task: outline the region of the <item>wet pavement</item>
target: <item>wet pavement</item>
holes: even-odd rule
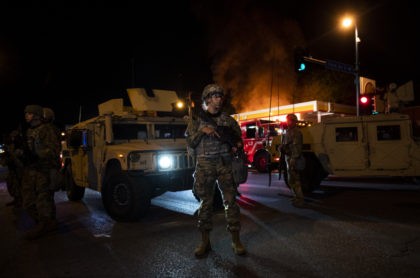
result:
[[[248,182],[240,187],[242,195],[238,200],[241,207],[242,239],[249,253],[242,257],[234,254],[230,246],[230,234],[226,231],[223,211],[217,211],[214,216],[214,229],[211,234],[212,250],[204,259],[195,259],[193,251],[199,239],[194,212],[199,205],[190,191],[168,192],[153,200],[150,212],[136,223],[117,223],[105,213],[99,193],[89,190],[81,202],[68,202],[64,192],[56,193],[57,217],[59,221],[59,230],[37,240],[27,241],[22,239],[23,232],[34,224],[23,210],[4,206],[10,199],[4,182],[0,182],[0,277],[226,277],[417,277],[420,272],[420,190],[416,186],[393,191],[387,184],[384,190],[372,189],[347,189],[344,182],[329,180],[328,185],[307,198],[309,205],[304,209],[293,208],[290,203],[290,190],[274,176],[272,185],[267,187],[267,176],[250,173]]]

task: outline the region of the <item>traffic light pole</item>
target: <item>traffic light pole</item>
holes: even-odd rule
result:
[[[304,56],[303,59],[304,61],[312,63],[321,65],[325,66],[327,62],[324,60],[316,59],[312,57]]]
[[[357,26],[355,26],[355,76],[356,96],[356,110],[357,114],[355,115],[359,116],[359,105],[360,87],[359,68],[359,53],[358,46],[359,42],[358,31]]]

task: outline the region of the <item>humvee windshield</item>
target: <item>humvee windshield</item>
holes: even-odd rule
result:
[[[155,126],[155,138],[159,139],[170,138],[185,138],[185,133],[187,126],[185,125],[157,124]]]
[[[126,140],[147,139],[151,137],[148,133],[146,124],[113,124],[113,134],[115,140]],[[155,130],[154,138],[159,139],[181,138],[185,138],[186,125],[162,124],[155,124]]]

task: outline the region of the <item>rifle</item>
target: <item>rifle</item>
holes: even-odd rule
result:
[[[216,127],[216,131],[220,137],[219,139],[221,142],[228,143],[231,148],[235,147],[237,152],[233,153],[232,162],[232,167],[233,179],[235,183],[236,187],[237,195],[240,196],[238,189],[239,184],[246,183],[248,175],[248,170],[247,166],[245,162],[246,160],[246,156],[243,147],[238,148],[237,143],[241,141],[241,137],[237,135],[233,132],[232,128],[224,126],[218,126],[215,120],[208,115],[208,113],[202,111],[198,115],[201,119],[209,123],[210,123]]]
[[[218,126],[214,119],[209,116],[207,112],[204,111],[200,111],[197,116],[203,120],[210,123],[216,127],[216,131],[219,135],[220,137],[219,139],[221,142],[228,143],[230,147],[237,147],[237,142],[241,142],[241,138],[235,134],[231,128],[226,126]]]
[[[191,92],[189,92],[188,95],[187,99],[188,117],[188,125],[185,134],[187,137],[191,131],[190,129],[194,129],[194,123],[193,114],[194,102],[192,101]],[[189,156],[195,160],[196,155],[195,153],[195,149],[191,147],[187,144],[187,151]]]
[[[287,175],[287,164],[286,166],[284,143],[285,133],[283,130],[281,141],[281,145],[279,149],[280,154],[279,165],[278,163],[279,181],[281,178],[281,172],[284,171],[283,176],[283,177],[286,183]]]

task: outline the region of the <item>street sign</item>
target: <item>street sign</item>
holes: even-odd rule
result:
[[[360,95],[368,94],[369,95],[376,94],[376,80],[371,79],[364,77],[359,77],[360,91]]]
[[[340,71],[342,72],[354,74],[355,72],[354,67],[351,65],[347,64],[332,60],[326,60],[325,67],[326,68],[331,70]]]

